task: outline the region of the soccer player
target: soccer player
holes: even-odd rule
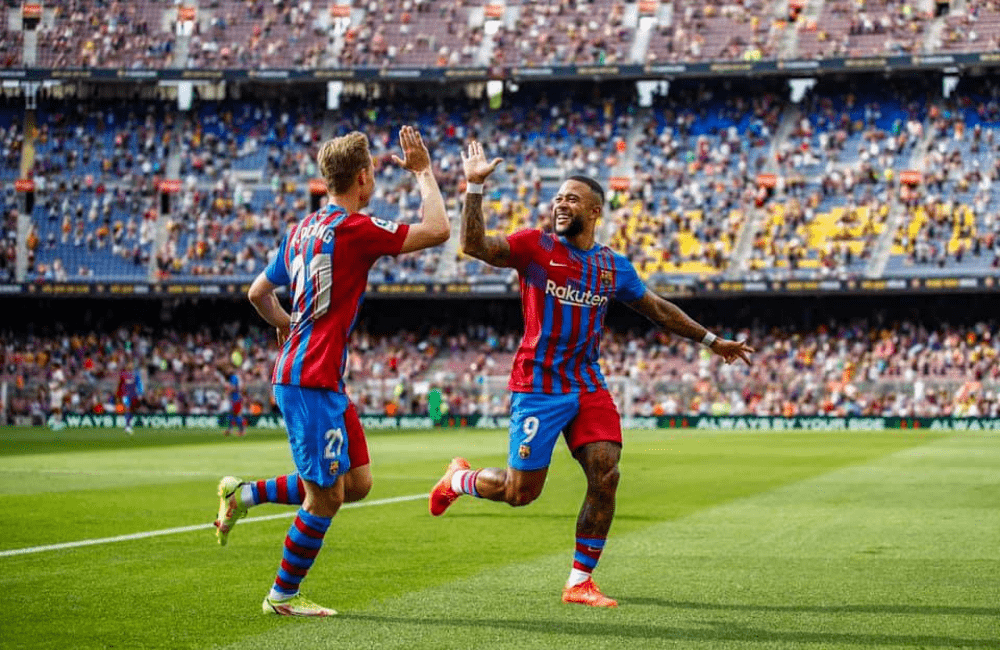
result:
[[[610,299],[621,300],[667,331],[703,343],[729,363],[739,359],[748,362],[753,349],[745,343],[717,338],[671,303],[647,289],[628,259],[595,241],[595,227],[603,210],[604,194],[601,184],[586,176],[573,176],[562,184],[552,203],[553,233],[531,228],[505,236],[486,236],[483,217],[483,184],[501,160],[486,161],[481,144],[472,142],[462,157],[468,186],[461,229],[463,252],[494,266],[517,269],[526,331],[514,360],[509,386],[512,391],[508,467],[471,470],[467,459],[454,458],[428,498],[431,515],[440,516],[461,494],[521,506],[531,503],[542,491],[556,440],[561,432],[587,479],[587,490],[576,524],[576,543],[572,567],[561,600],[598,607],[617,607],[617,602],[601,593],[591,577],[604,547],[614,514],[622,441],[620,417],[598,366],[600,338]]]
[[[65,398],[65,394],[67,382],[59,360],[53,360],[48,382],[49,396],[50,414],[48,422],[50,429],[58,431],[62,429],[66,426],[62,418],[63,405]]]
[[[418,131],[405,125],[398,134],[404,158],[393,157],[394,162],[414,174],[422,196],[422,222],[411,226],[377,219],[358,212],[368,204],[374,190],[375,170],[366,135],[356,132],[325,142],[318,153],[318,165],[329,189],[329,204],[287,229],[274,259],[252,284],[247,296],[263,318],[277,330],[281,348],[272,377],[274,395],[285,421],[297,474],[247,484],[234,477],[224,477],[219,484],[220,507],[216,525],[219,544],[225,544],[231,528],[249,507],[263,501],[302,504],[284,542],[282,559],[273,586],[261,605],[265,613],[295,616],[331,616],[337,612],[309,601],[298,590],[321,548],[325,534],[342,503],[364,499],[373,484],[367,446],[357,413],[345,392],[344,380],[347,342],[363,298],[369,270],[380,256],[412,252],[440,244],[450,237],[449,223],[427,149]],[[275,288],[288,284],[293,313],[287,313],[275,296]]]
[[[143,388],[141,379],[135,371],[134,362],[129,360],[124,368],[120,371],[119,380],[116,392],[116,396],[121,400],[125,415],[125,430],[129,435],[133,435],[132,421],[136,402],[143,393]]]
[[[238,369],[234,367],[227,379],[227,383],[230,391],[230,412],[228,418],[227,430],[224,435],[231,436],[234,426],[238,426],[238,436],[244,436],[246,427],[246,418],[242,414],[243,403],[242,384],[238,373]]]

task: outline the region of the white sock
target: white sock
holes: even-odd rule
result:
[[[274,602],[285,602],[292,599],[296,594],[286,594],[282,592],[276,590],[272,587],[268,595],[268,599]]]
[[[244,483],[239,489],[237,498],[241,506],[249,507],[255,505],[253,498],[252,488],[250,483]]]
[[[473,472],[473,470],[459,470],[454,472],[451,481],[451,489],[459,494],[463,494],[467,493],[463,489],[462,484],[465,477]]]
[[[567,588],[585,582],[592,574],[573,568],[570,573],[569,578],[566,584]]]

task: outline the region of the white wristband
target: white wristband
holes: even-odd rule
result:
[[[466,194],[483,194],[484,184],[480,183],[474,183],[468,182],[467,187]]]
[[[706,346],[711,347],[713,343],[719,338],[714,334],[710,332],[707,332],[701,341],[701,343]]]

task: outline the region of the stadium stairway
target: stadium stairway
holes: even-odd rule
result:
[[[176,28],[172,64],[174,68],[184,69],[188,68],[191,36],[190,31]],[[165,11],[163,17],[164,24],[176,24],[178,10],[174,8]]]
[[[28,265],[28,248],[27,244],[32,225],[31,215],[27,213],[19,213],[17,223],[16,245],[15,279],[18,283],[26,280]],[[37,134],[36,114],[34,110],[26,110],[23,128],[23,135],[21,155],[19,169],[21,178],[27,178],[34,164],[35,158],[34,140]]]
[[[890,204],[890,212],[886,222],[886,226],[881,234],[869,264],[865,271],[865,276],[869,278],[876,278],[883,277],[890,257],[896,236],[906,224],[906,208],[899,199],[899,189],[889,192]],[[935,134],[933,128],[926,128],[922,139],[913,149],[908,164],[901,169],[917,170],[923,174],[926,170],[926,153],[932,145]]]
[[[635,37],[631,46],[629,54],[629,62],[640,63],[645,62],[649,47],[653,25],[653,21],[640,21],[638,15],[638,3],[627,3],[623,20],[624,25],[635,29]]]
[[[152,254],[150,254],[146,272],[147,278],[150,282],[155,282],[157,277],[157,252],[162,251],[167,244],[169,239],[167,227],[171,220],[158,211],[154,231]],[[180,146],[174,146],[164,166],[166,179],[179,179],[181,175],[182,159]],[[174,123],[174,141],[180,143],[183,139],[183,123],[180,119]],[[180,194],[176,194],[174,200],[173,211],[179,210]]]
[[[625,137],[626,146],[624,151],[617,159],[617,161],[610,171],[610,176],[631,176],[633,170],[637,162],[635,154],[637,149],[636,144],[643,135],[643,126],[652,119],[652,109],[646,108],[641,108],[637,112],[628,132]]]
[[[768,213],[765,207],[753,209],[746,220],[734,247],[729,263],[726,270],[726,275],[740,275],[749,268],[749,260],[757,234],[764,226],[768,218]],[[801,110],[796,106],[790,105],[783,111],[781,119],[777,127],[768,152],[767,161],[761,172],[774,174],[778,174],[777,159],[778,148],[781,143],[788,141],[790,135],[795,126],[801,118]]]
[[[494,56],[495,42],[493,38],[483,38],[475,55],[475,65],[489,67]],[[485,23],[485,6],[483,7],[469,7],[470,14],[473,18],[473,22]],[[507,9],[505,9],[503,18],[505,23]]]
[[[789,59],[794,59],[799,58],[800,38],[800,32],[807,25],[817,26],[821,16],[823,7],[825,0],[807,0],[801,11],[797,22],[794,29],[789,29],[791,42],[788,44],[792,47],[786,53]]]
[[[18,282],[24,282],[27,276],[28,264],[28,248],[27,243],[32,224],[31,214],[19,213],[17,223],[16,255],[15,268],[15,280]]]
[[[785,27],[782,35],[776,48],[776,54],[779,59],[794,59],[797,51],[798,43],[798,34],[797,23],[788,22],[789,7],[787,2],[775,2],[772,8],[773,14],[775,21],[785,21]]]
[[[928,25],[922,47],[923,52],[935,52],[941,49],[938,45],[941,41],[944,30],[946,26],[946,17],[944,15],[935,17]],[[959,10],[957,5],[960,3],[964,5],[964,0],[953,0],[950,4],[950,9],[954,12]],[[928,13],[934,13],[933,7],[927,6]],[[932,5],[929,1],[926,5]],[[962,10],[965,10],[963,5]]]
[[[463,201],[449,202],[446,197],[446,209],[450,223],[451,235],[446,243],[440,257],[436,271],[437,278],[444,281],[461,280],[458,276],[458,268],[459,252],[461,236],[461,212],[463,208]]]
[[[38,37],[39,30],[33,29],[31,30],[23,30],[22,53],[22,59],[26,67],[32,67],[37,65]]]
[[[22,152],[20,166],[20,174],[21,178],[27,178],[35,162],[35,147],[34,142],[37,135],[37,123],[36,112],[33,110],[26,110],[23,133],[24,135],[22,146]]]

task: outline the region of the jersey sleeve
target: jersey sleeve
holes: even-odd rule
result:
[[[373,259],[386,255],[394,256],[399,254],[408,233],[410,225],[363,215],[357,215],[362,217],[359,221],[359,228],[355,241],[360,248],[363,255]]]
[[[536,248],[541,231],[534,229],[527,229],[518,231],[507,236],[507,240],[511,253],[510,261],[512,267],[520,271],[525,270],[533,256],[533,252]]]
[[[623,256],[616,254],[615,258],[617,270],[616,274],[617,284],[615,291],[615,298],[620,301],[627,303],[639,300],[646,292],[646,286],[629,260]]]
[[[289,232],[286,232],[280,243],[276,254],[265,269],[265,276],[273,285],[284,286],[290,284],[290,276],[285,262],[286,256],[286,249],[288,244]]]

